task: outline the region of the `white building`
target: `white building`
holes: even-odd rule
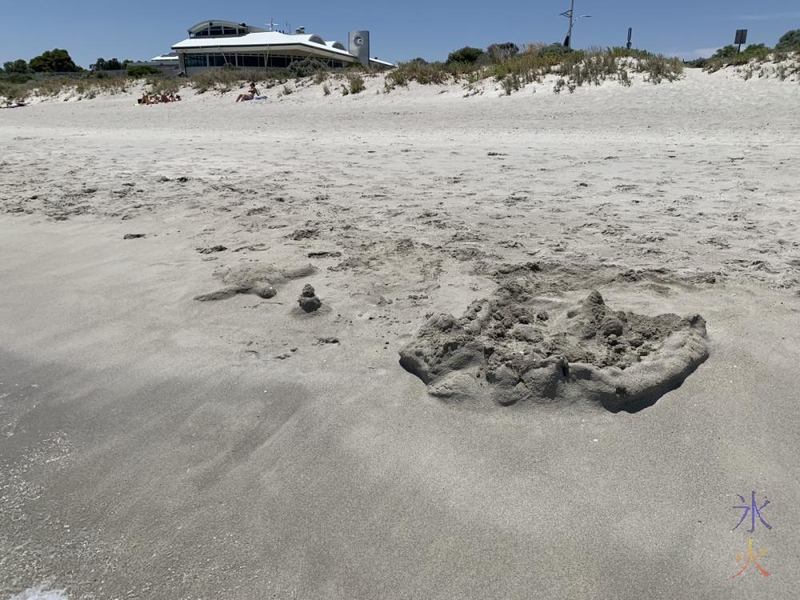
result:
[[[332,67],[343,67],[349,64],[360,63],[366,66],[382,68],[395,66],[389,63],[369,57],[369,31],[355,31],[350,33],[350,50],[338,41],[326,41],[319,36],[306,33],[303,27],[291,34],[263,29],[242,23],[215,20],[199,22],[188,30],[190,37],[172,46],[172,50],[177,53],[180,71],[190,76],[208,69],[228,66],[252,69],[287,68],[292,62],[312,57]]]

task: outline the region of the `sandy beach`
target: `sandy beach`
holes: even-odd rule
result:
[[[62,590],[54,599],[202,599],[797,598],[800,508],[800,371],[800,84],[688,69],[682,81],[660,85],[607,83],[558,94],[536,83],[506,98],[492,82],[470,97],[461,85],[399,87],[387,95],[379,76],[359,95],[324,94],[317,85],[270,88],[265,102],[234,103],[237,91],[185,96],[178,104],[137,107],[135,94],[41,102],[0,115],[0,599],[34,597],[32,590]],[[612,413],[594,402],[520,402],[508,407],[484,399],[433,398],[422,381],[399,366],[400,352],[433,314],[462,315],[474,301],[489,297],[523,265],[537,265],[530,279],[549,302],[571,304],[598,290],[609,307],[645,315],[703,315],[708,333],[708,358],[676,389],[642,411]],[[270,275],[275,296],[240,293],[215,301],[196,300],[259,268]],[[296,302],[305,284],[312,284],[323,308],[307,315]],[[753,493],[768,527],[737,509]],[[739,578],[750,539],[768,578],[751,565]]]

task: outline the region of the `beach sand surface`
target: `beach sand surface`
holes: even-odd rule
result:
[[[608,83],[557,95],[539,85],[503,98],[497,89],[466,98],[460,85],[400,88],[384,95],[381,79],[369,79],[364,94],[324,96],[319,86],[303,85],[287,97],[270,88],[266,102],[235,104],[234,95],[184,93],[184,102],[139,108],[133,95],[40,104],[0,112],[0,598],[22,598],[49,588],[70,599],[153,598],[459,599],[474,598],[797,598],[800,512],[800,397],[800,85],[689,71],[683,80],[664,85]],[[710,358],[680,386],[640,413],[614,413],[583,403],[497,405],[481,401],[447,401],[429,396],[424,383],[400,367],[398,353],[432,314],[461,315],[470,303],[493,294],[507,265],[538,263],[552,299],[571,303],[597,289],[611,307],[643,314],[701,314],[707,321]],[[271,299],[245,292],[207,303],[194,298],[225,288],[224,276],[256,270],[275,274]],[[308,282],[322,301],[322,310],[306,315],[296,301]],[[753,494],[764,518],[736,526]],[[750,538],[766,578],[752,561],[741,577]]]

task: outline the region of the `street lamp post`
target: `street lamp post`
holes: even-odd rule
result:
[[[567,45],[568,49],[571,49],[572,39],[572,33],[574,25],[574,0],[571,0],[571,7],[569,13],[569,25],[567,39]]]
[[[571,51],[572,45],[572,34],[575,22],[581,18],[587,17],[591,17],[591,15],[581,15],[577,17],[574,16],[574,6],[575,0],[570,0],[571,4],[570,9],[560,15],[569,19],[569,25],[566,43],[567,48]]]

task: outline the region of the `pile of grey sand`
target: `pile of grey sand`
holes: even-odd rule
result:
[[[608,308],[599,292],[593,291],[580,303],[570,306],[556,300],[537,297],[529,284],[509,281],[488,298],[474,302],[460,319],[447,314],[432,316],[400,353],[400,364],[423,381],[432,395],[461,401],[488,398],[505,407],[524,401],[539,403],[596,403],[613,412],[624,410],[633,412],[654,404],[661,396],[678,387],[709,356],[705,321],[699,314],[683,318],[672,313],[650,317]]]

